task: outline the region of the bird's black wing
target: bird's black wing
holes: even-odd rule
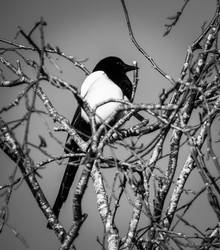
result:
[[[122,89],[123,93],[128,99],[129,100],[131,100],[132,92],[132,83],[128,77],[124,74],[123,76],[119,78],[117,82],[118,82],[117,85]]]
[[[130,102],[132,97],[132,92],[133,88],[132,83],[129,78],[125,75],[124,76],[120,78],[120,80],[118,84],[121,88],[123,90],[123,94],[127,97]],[[138,113],[134,113],[134,116],[137,120],[142,121],[144,120],[144,117]],[[123,85],[123,89],[122,87]]]

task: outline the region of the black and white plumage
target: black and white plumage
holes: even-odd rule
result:
[[[98,104],[111,99],[120,99],[131,100],[132,92],[132,84],[126,74],[128,72],[137,69],[137,67],[125,64],[120,58],[112,56],[103,59],[96,65],[92,73],[86,77],[81,87],[81,94],[92,109]],[[78,169],[80,159],[70,158],[65,171],[60,187],[56,200],[53,207],[53,212],[58,218],[61,207],[66,200]],[[91,130],[88,118],[84,110],[79,106],[76,111],[71,124],[78,132],[81,137],[86,141],[91,137]],[[117,102],[110,102],[100,106],[96,110],[96,115],[95,120],[97,125],[108,118],[118,107],[119,103]],[[79,152],[79,149],[76,143],[68,137],[65,152]],[[76,166],[73,166],[73,161],[76,162]]]

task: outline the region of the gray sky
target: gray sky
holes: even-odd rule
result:
[[[82,59],[89,58],[85,65],[91,70],[100,59],[110,55],[118,56],[128,63],[137,60],[140,68],[140,80],[135,101],[140,102],[157,102],[161,89],[170,87],[169,83],[159,75],[133,45],[129,38],[120,0],[70,0],[58,1],[40,0],[36,1],[32,0],[2,0],[0,12],[0,38],[13,39],[18,25],[23,27],[27,32],[42,15],[48,25],[46,29],[46,40],[54,46],[58,46],[67,54]],[[163,37],[164,24],[170,21],[165,18],[176,13],[183,1],[169,0],[127,0],[126,2],[135,36],[142,47],[152,56],[162,69],[176,79],[178,78],[187,48],[201,31],[200,26],[212,17],[216,1],[196,0],[190,2],[180,21],[168,37]],[[45,228],[46,222],[30,193],[25,183],[14,193],[10,206],[10,216],[9,223],[27,239],[31,250],[58,249],[60,244],[53,233]],[[94,229],[98,215],[96,210],[89,211],[88,207],[95,206],[94,196],[89,193],[84,202],[86,212],[90,214],[87,224],[82,226],[82,236],[76,242],[77,249],[84,250],[89,249],[99,249],[95,240],[101,226],[100,222]],[[62,170],[55,170],[51,167],[42,172],[44,177],[40,182],[48,197],[50,202],[54,201],[61,177]],[[70,94],[53,90],[50,94],[57,109],[71,120],[76,104]],[[2,249],[13,250],[11,249],[24,250],[24,246],[6,229],[0,236],[0,244]],[[81,70],[69,66],[64,71],[62,77],[79,87],[85,76]],[[14,165],[8,162],[7,157],[0,153],[2,175],[0,179],[0,184],[6,183],[6,178]],[[1,89],[0,96],[1,107],[13,99],[14,93],[10,94],[10,90]],[[62,219],[63,224],[70,223],[67,214],[71,214],[71,200],[65,204]],[[127,225],[122,223],[122,228],[126,229]]]

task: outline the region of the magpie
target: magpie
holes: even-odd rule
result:
[[[91,108],[93,108],[102,103],[111,99],[118,99],[131,101],[132,93],[132,84],[126,73],[137,69],[136,66],[125,64],[119,57],[111,56],[103,59],[97,63],[91,74],[86,77],[81,87],[81,95]],[[75,157],[70,157],[60,186],[58,194],[53,207],[53,212],[58,219],[61,207],[66,200],[73,182],[80,163],[80,159]],[[88,141],[92,134],[89,119],[82,107],[78,106],[71,124],[74,128],[85,141]],[[112,114],[117,109],[120,104],[117,102],[108,102],[98,107],[95,112],[95,117],[96,125],[98,126]],[[78,153],[80,152],[79,148],[72,138],[68,135],[65,147],[65,153],[71,152]],[[51,229],[49,224],[46,226]]]

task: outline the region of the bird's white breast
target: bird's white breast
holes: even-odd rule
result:
[[[87,102],[92,109],[93,109],[104,102],[113,99],[124,99],[123,93],[121,89],[112,81],[110,80],[106,74],[102,71],[96,71],[87,76],[82,85],[81,90],[81,94]],[[105,120],[122,104],[118,102],[110,102],[104,104],[100,106],[96,109],[96,122],[99,123],[103,122]],[[88,117],[83,109],[81,109],[81,114],[84,120],[89,121]]]

